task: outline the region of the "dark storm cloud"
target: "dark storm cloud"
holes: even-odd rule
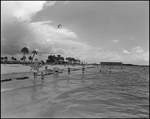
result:
[[[22,47],[27,47],[28,45],[28,41],[32,39],[30,38],[34,38],[34,36],[32,32],[29,28],[27,23],[17,20],[19,19],[13,18],[13,20],[9,21],[3,23],[3,26],[1,30],[1,39],[4,39],[0,42],[2,42],[2,49],[3,47],[2,53],[4,52],[10,54],[20,53]],[[6,47],[7,45],[7,49]]]

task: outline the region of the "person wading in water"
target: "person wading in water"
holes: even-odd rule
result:
[[[69,67],[68,69],[68,74],[70,74],[70,70],[71,71]]]
[[[85,68],[83,64],[82,70],[82,74],[84,74]]]
[[[32,70],[34,77],[34,83],[37,77],[37,74],[39,70],[40,64],[38,63],[38,59],[35,59],[34,65],[33,63],[31,70],[30,69],[30,74]]]

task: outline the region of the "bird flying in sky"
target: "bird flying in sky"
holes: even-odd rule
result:
[[[60,25],[59,23],[58,28],[60,28],[61,24]]]

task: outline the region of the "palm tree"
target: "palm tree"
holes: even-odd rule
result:
[[[80,59],[79,61],[79,65],[81,63]]]
[[[54,54],[52,57],[53,57],[53,60],[56,65],[57,62],[57,58]]]
[[[69,64],[70,58],[71,57],[67,57],[66,59],[68,62]]]
[[[74,64],[75,62],[75,58],[71,58],[71,63]]]
[[[14,59],[14,57],[11,57],[12,62]]]
[[[22,47],[21,53],[23,53],[23,57],[24,57],[26,56],[24,55],[29,53],[29,49],[25,47],[23,49]],[[25,63],[25,57],[24,59],[24,65]]]
[[[64,57],[60,57],[60,62],[63,63],[64,63]]]
[[[37,56],[37,51],[35,50],[31,53],[33,53],[32,62],[36,53]]]
[[[20,59],[21,61],[25,61],[26,57],[24,56],[21,58]]]
[[[49,63],[54,63],[54,60],[52,55],[48,56]]]
[[[62,57],[60,56],[62,55],[57,55],[58,58]]]
[[[12,63],[14,63],[14,59],[16,58],[12,57],[11,56]]]
[[[14,61],[17,61],[16,57],[15,59],[14,57]]]
[[[6,60],[8,60],[8,57],[6,56],[3,58]]]
[[[8,60],[8,57],[6,56],[2,59],[4,59],[4,64],[6,64]]]
[[[67,62],[73,64],[75,62],[75,58],[69,57],[68,57],[65,59],[69,61]]]
[[[19,59],[22,61],[23,59],[23,57]]]
[[[57,63],[60,63],[61,57],[61,55],[57,55]]]
[[[5,57],[1,57],[1,60],[5,59],[3,58]]]
[[[28,58],[30,62],[31,62],[33,58],[31,57],[33,56],[29,56]]]
[[[1,57],[1,64],[3,61],[4,57]]]
[[[13,59],[14,63],[17,63],[17,59],[15,58]]]

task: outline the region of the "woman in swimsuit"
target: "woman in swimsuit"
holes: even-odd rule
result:
[[[34,77],[34,80],[36,80],[37,77],[37,74],[39,70],[40,65],[38,64],[38,59],[35,59],[35,61],[34,64],[32,65],[32,67],[30,71],[31,72],[31,70],[32,70]],[[33,69],[33,70],[32,70]]]

